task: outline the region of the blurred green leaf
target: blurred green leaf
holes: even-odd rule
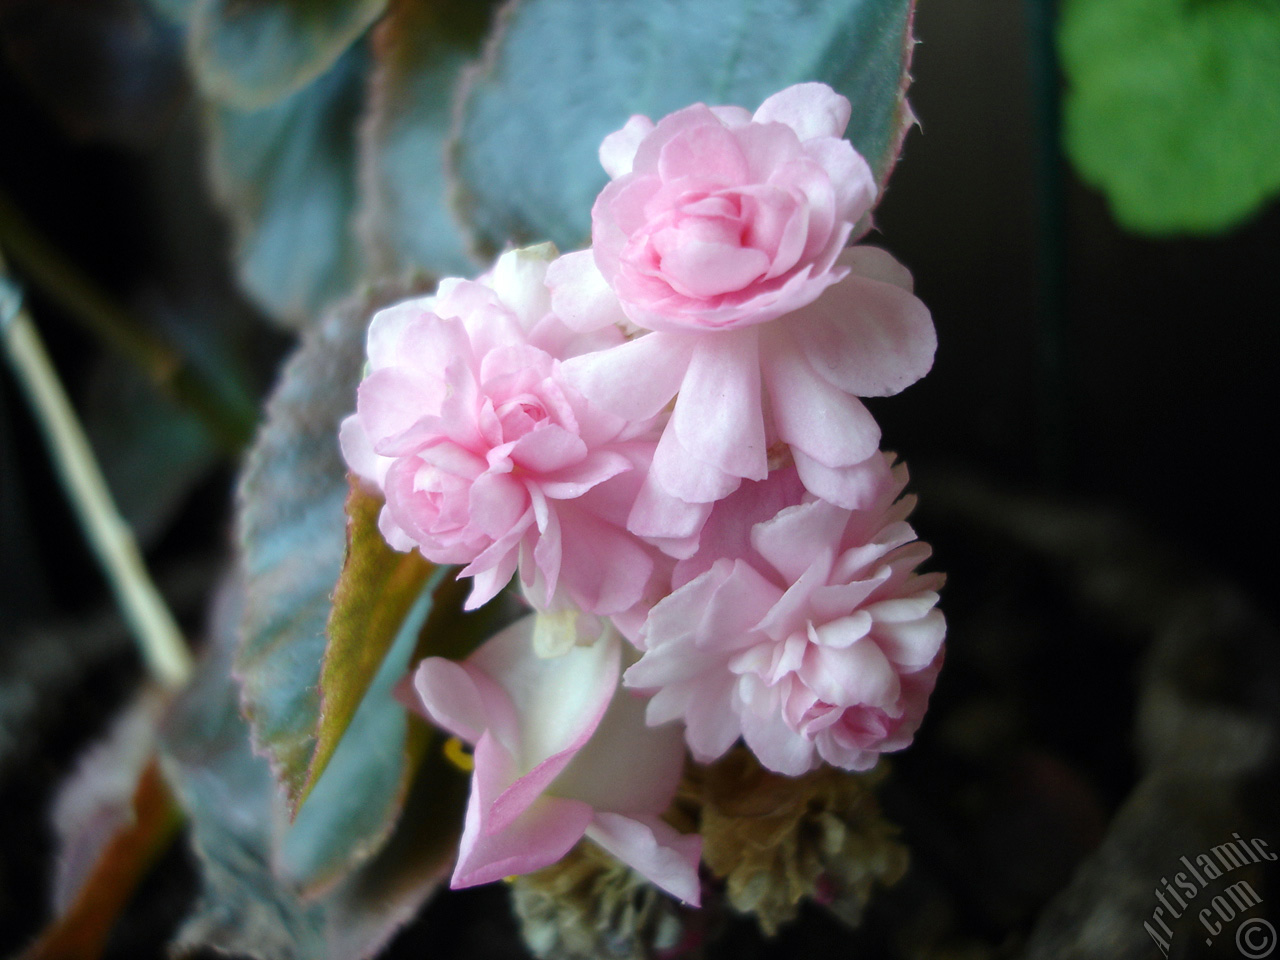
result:
[[[852,100],[854,113],[847,135],[884,183],[912,119],[905,97],[911,48],[912,0],[776,0],[770,3],[744,3],[739,0],[518,0],[504,10],[483,67],[469,76],[464,86],[457,137],[452,149],[457,208],[472,229],[476,251],[488,257],[507,245],[552,240],[564,250],[581,246],[589,236],[591,207],[606,178],[596,156],[601,140],[637,112],[656,118],[697,101],[755,107],[769,95],[797,81],[824,80]]]
[[[380,15],[388,0],[198,0],[189,19],[189,61],[202,91],[214,101],[236,108],[249,110],[263,108],[299,91],[327,71]]]
[[[446,204],[445,154],[452,117],[453,94],[464,65],[478,54],[494,0],[393,0],[373,35],[374,56],[368,118],[361,128],[359,160],[362,209],[358,220],[368,262],[378,275],[395,276],[418,268],[436,276],[473,274],[475,267],[466,254],[461,230]]]
[[[1280,3],[1270,0],[1070,0],[1064,5],[1058,43],[1068,84],[1065,105],[1065,146],[1081,177],[1106,193],[1116,219],[1128,229],[1149,234],[1216,233],[1240,223],[1280,189]]]
[[[349,290],[360,273],[359,249],[351,225],[355,207],[355,170],[356,132],[364,97],[369,56],[362,45],[355,45],[317,81],[268,108],[252,112],[214,106],[209,113],[211,170],[216,194],[232,220],[235,236],[235,253],[241,285],[272,316],[296,328],[308,325],[325,304]]]
[[[421,610],[423,587],[431,576],[432,587],[439,583],[442,573],[415,551],[401,554],[388,546],[377,526],[383,500],[364,490],[359,481],[352,477],[346,505],[347,546],[343,567],[334,592],[326,632],[328,638],[320,674],[321,707],[314,752],[299,799],[300,804],[315,787],[366,696],[375,677],[386,670],[384,661],[394,644],[405,647],[399,672],[403,673],[430,603]],[[408,640],[396,640],[409,626],[405,619],[412,609],[418,615]]]
[[[380,850],[357,871],[322,892],[301,890],[294,879],[281,872],[280,826],[286,819],[285,805],[267,761],[255,754],[238,708],[238,692],[231,674],[238,616],[235,591],[223,595],[208,654],[191,686],[184,692],[162,730],[165,769],[190,820],[192,842],[197,855],[202,889],[194,910],[178,934],[175,947],[180,952],[202,948],[269,960],[343,960],[372,956],[416,912],[447,872],[459,833],[467,781],[432,749],[407,799],[403,816]],[[308,840],[300,834],[291,841],[296,844]]]

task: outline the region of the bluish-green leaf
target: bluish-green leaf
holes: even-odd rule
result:
[[[269,758],[288,794],[297,797],[313,753],[319,709],[318,687],[330,608],[330,594],[341,572],[345,549],[347,478],[337,439],[340,420],[354,409],[356,388],[363,363],[363,332],[373,305],[369,301],[345,303],[314,328],[285,368],[279,384],[267,406],[265,424],[249,456],[239,493],[238,522],[246,581],[244,637],[237,661],[245,708],[258,748]]]
[[[407,614],[426,600],[420,595],[430,576],[433,587],[441,579],[437,570],[416,551],[401,553],[389,547],[377,526],[383,499],[365,490],[361,481],[352,476],[346,504],[346,552],[342,570],[331,596],[331,607],[326,630],[327,642],[320,674],[320,715],[315,732],[316,743],[299,800],[304,801],[323,773],[347,731],[404,628]],[[424,609],[419,616],[415,632],[427,614]]]
[[[201,888],[195,907],[176,937],[179,952],[202,948],[265,960],[347,960],[374,955],[400,926],[408,921],[445,876],[459,837],[466,781],[441,758],[439,749],[429,750],[396,829],[372,859],[326,891],[306,896],[294,878],[279,870],[283,857],[277,838],[288,815],[268,762],[252,750],[248,730],[239,713],[238,692],[231,670],[236,638],[236,593],[224,594],[222,616],[216,616],[208,651],[191,686],[182,695],[161,733],[164,767],[190,823]]]
[[[197,0],[189,15],[189,58],[194,75],[205,95],[221,103],[242,109],[260,109],[304,88],[328,69],[380,15],[388,0]]]
[[[241,286],[272,316],[295,327],[307,326],[325,304],[349,290],[360,273],[359,248],[354,236],[356,131],[365,92],[368,56],[362,45],[356,45],[318,80],[279,103],[252,113],[219,106],[210,109],[210,158],[215,191],[231,218],[235,234],[235,254]]]
[[[1064,5],[1058,38],[1068,86],[1065,102],[1065,145],[1082,178],[1105,192],[1118,221],[1130,230],[1157,235],[1221,232],[1241,222],[1280,191],[1280,4],[1275,0],[1072,0]]]
[[[393,0],[373,37],[375,63],[371,77],[368,119],[362,127],[359,159],[362,207],[359,224],[369,265],[378,275],[395,276],[417,269],[437,276],[474,274],[476,265],[468,258],[460,227],[448,208],[445,169],[446,143],[450,129],[455,88],[464,65],[479,53],[493,0]]]
[[[589,237],[591,205],[606,179],[596,156],[601,140],[637,112],[656,118],[697,101],[754,108],[771,94],[795,82],[821,79],[851,99],[854,113],[847,135],[884,182],[912,119],[905,100],[913,0],[585,0],[516,0],[501,14],[498,34],[481,68],[467,79],[452,156],[457,208],[472,229],[476,251],[487,257],[507,245],[552,240],[564,250],[581,246]]]
[[[308,888],[322,887],[347,874],[352,867],[377,851],[395,825],[426,743],[425,726],[409,717],[407,711],[392,695],[392,688],[408,671],[421,629],[431,609],[432,592],[449,569],[437,568],[433,577],[423,585],[377,671],[324,768],[282,841],[280,871]]]

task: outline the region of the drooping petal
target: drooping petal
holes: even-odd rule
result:
[[[682,447],[701,463],[706,463],[731,476],[759,480],[768,474],[763,416],[761,405],[759,339],[755,329],[745,329],[700,339],[692,352],[668,430],[674,429]]]
[[[880,435],[879,427],[857,398],[822,379],[805,356],[783,337],[773,337],[767,343],[763,372],[775,425],[781,439],[824,465],[835,467],[851,466],[862,462],[877,452]]]
[[[895,394],[924,376],[932,366],[937,343],[931,315],[923,303],[896,283],[852,273],[788,320],[788,331],[815,372],[827,383],[857,397],[884,396]],[[871,267],[879,276],[892,275],[896,272],[880,259],[845,253],[841,261]]]

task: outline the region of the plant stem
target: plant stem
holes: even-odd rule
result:
[[[147,572],[133,534],[119,514],[81,426],[45,350],[28,312],[22,305],[19,288],[6,276],[4,260],[0,255],[0,327],[11,364],[28,397],[43,432],[64,488],[78,515],[83,530],[106,573],[119,604],[138,641],[149,670],[164,685],[175,688],[184,685],[192,671],[192,659],[177,624]]]
[[[0,190],[0,246],[41,291],[116,352],[139,368],[161,391],[197,416],[226,453],[238,454],[251,439],[257,413],[247,401],[237,401],[222,394],[175,349],[157,337],[81,273],[27,223],[13,202]]]

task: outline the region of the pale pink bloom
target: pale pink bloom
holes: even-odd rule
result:
[[[628,526],[678,557],[691,550],[709,505],[731,493],[743,479],[762,480],[768,472],[768,451],[778,440],[786,443],[808,489],[843,508],[858,508],[857,467],[878,449],[880,431],[857,397],[892,395],[921,377],[931,367],[936,341],[929,311],[911,292],[911,275],[886,253],[870,248],[841,249],[875,201],[874,177],[866,163],[842,136],[850,115],[850,102],[823,84],[806,82],[772,95],[753,115],[740,108],[696,105],[672,114],[655,124],[640,115],[603,141],[600,160],[612,178],[593,207],[593,246],[560,258],[547,273],[556,312],[580,331],[631,324],[651,331],[613,349],[577,358],[565,366],[570,379],[588,398],[622,417],[652,418],[678,398],[652,462],[652,472]]]
[[[786,444],[807,490],[847,510],[865,506],[861,464],[877,452],[881,430],[858,397],[893,395],[924,375],[931,366],[937,341],[928,308],[912,294],[911,275],[887,253],[874,247],[853,247],[837,259],[848,275],[811,304],[771,322],[711,333],[688,330],[663,330],[639,336],[617,346],[573,358],[564,364],[565,376],[590,400],[618,416],[641,420],[659,415],[675,396],[675,405],[654,454],[650,476],[629,521],[629,528],[641,536],[691,541],[710,504],[732,493],[743,479],[763,480],[768,471],[768,450],[779,442]]]
[[[404,302],[376,314],[368,332],[369,370],[358,391],[357,412],[341,425],[342,450],[351,469],[386,494],[379,527],[396,550],[416,549],[433,562],[467,565],[461,574],[476,578],[468,606],[474,609],[494,596],[519,568],[527,597],[539,608],[575,607],[599,615],[624,614],[651,590],[655,551],[626,532],[625,524],[653,449],[644,422],[630,422],[590,405],[561,375],[560,360],[577,352],[619,342],[621,335],[612,329],[579,335],[551,315],[544,270],[555,249],[548,246],[504,254],[490,274],[478,281],[444,280],[436,296]]]
[[[896,500],[906,482],[905,467],[889,468],[887,458],[877,454],[861,467],[868,507],[849,511],[806,494],[794,470],[778,471],[762,484],[747,484],[712,510],[699,552],[676,567],[674,592],[654,607],[639,635],[645,655],[625,673],[626,685],[654,692],[646,713],[652,725],[683,719],[691,752],[700,763],[713,761],[741,736],[764,765],[786,775],[800,775],[823,761],[849,770],[869,769],[881,753],[907,747],[921,722],[941,664],[945,622],[936,606],[942,575],[914,573],[931,552],[904,520],[914,504],[912,497]]]
[[[458,889],[540,869],[562,858],[584,835],[676,897],[697,906],[699,899],[698,865],[702,841],[695,835],[681,835],[659,817],[672,802],[681,775],[685,750],[678,727],[649,728],[644,721],[645,700],[618,686],[623,644],[612,631],[591,647],[575,647],[558,659],[538,658],[532,651],[533,616],[527,617],[490,639],[462,663],[434,657],[423,661],[412,678],[418,707],[429,720],[474,747],[474,772],[459,855],[451,885]]]
[[[654,123],[639,115],[603,141],[600,160],[612,178],[593,206],[592,250],[570,255],[555,269],[598,288],[601,279],[617,295],[623,312],[636,325],[653,330],[727,330],[766,322],[809,303],[846,273],[834,263],[858,220],[871,209],[877,190],[868,164],[842,136],[850,116],[850,102],[822,83],[795,85],[767,99],[753,115],[738,107],[689,106]],[[570,308],[571,324],[579,314]],[[557,288],[564,276],[553,276]]]

